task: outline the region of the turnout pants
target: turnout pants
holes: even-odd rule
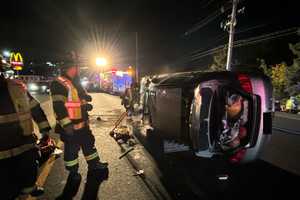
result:
[[[1,160],[0,161],[0,178],[1,176],[0,183],[1,183],[0,188],[1,193],[0,194],[1,199],[14,199],[22,193],[30,193],[35,189],[38,170],[38,159],[39,155],[37,149],[32,149],[17,156]]]
[[[64,141],[64,156],[65,166],[68,171],[77,173],[79,167],[78,154],[80,149],[82,149],[82,151],[88,164],[89,168],[90,169],[95,167],[99,162],[99,156],[96,148],[95,147],[95,139],[89,127],[86,127],[79,130],[75,131],[73,136],[62,136],[62,140]]]

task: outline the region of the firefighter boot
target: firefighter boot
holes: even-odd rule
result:
[[[63,192],[60,196],[55,199],[58,200],[72,200],[73,198],[77,193],[78,192],[81,181],[81,175],[77,172],[70,172],[65,186]]]
[[[90,164],[88,168],[88,172],[89,174],[93,174],[98,177],[99,177],[99,179],[103,180],[107,180],[108,178],[109,171],[108,168],[108,163],[106,162],[101,162],[99,161],[94,164]]]
[[[44,194],[44,188],[42,187],[36,186],[35,184],[35,186],[27,190],[29,191],[26,191],[26,189],[21,192],[21,195],[30,195],[34,197],[36,197],[40,196]]]
[[[108,168],[108,163],[106,162],[102,162],[98,161],[94,163],[91,163],[88,165],[88,169],[89,171],[94,170],[104,170]]]
[[[34,190],[30,193],[31,196],[36,197],[40,196],[44,194],[44,188],[42,187],[36,186]]]

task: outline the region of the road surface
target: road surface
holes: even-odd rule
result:
[[[143,183],[140,177],[132,175],[136,172],[134,170],[125,157],[122,159],[118,159],[121,154],[120,148],[118,145],[108,134],[112,128],[114,123],[119,115],[124,111],[120,104],[120,98],[106,94],[92,94],[94,110],[91,113],[91,127],[96,139],[96,146],[100,154],[101,160],[107,161],[109,164],[109,179],[105,181],[99,186],[98,197],[102,200],[119,200],[123,199],[142,200],[150,200],[154,199],[153,195]],[[47,162],[48,169],[43,169],[44,175],[39,179],[44,179],[45,195],[37,199],[50,200],[55,199],[62,191],[67,179],[67,172],[65,171],[62,157],[48,163]],[[87,166],[81,152],[80,153],[79,159],[80,167],[80,172],[82,175],[83,179],[78,193],[74,199],[80,199],[83,194],[85,185],[87,172]],[[49,116],[49,119],[53,120],[53,116],[51,116],[51,110],[48,109],[52,106],[47,100],[42,104]],[[102,121],[97,121],[96,118],[99,117],[95,115],[101,115]]]
[[[202,163],[186,161],[184,156],[175,157],[170,157],[170,163],[171,168],[162,168],[163,175],[160,179],[174,199],[226,199],[241,199],[241,195],[249,198],[260,199],[260,197],[273,198],[282,196],[286,197],[292,194],[297,194],[296,186],[300,181],[299,174],[300,176],[300,135],[289,134],[281,132],[274,131],[271,141],[264,151],[259,161],[242,167],[232,168],[230,172],[231,176],[228,182],[224,183],[215,182],[216,179],[211,179],[215,172],[210,165],[206,165]],[[135,158],[137,166],[133,166],[125,157],[120,160],[119,157],[121,154],[120,148],[117,144],[108,134],[117,118],[122,113],[123,109],[120,104],[120,98],[118,97],[99,93],[101,94],[92,94],[94,109],[91,113],[91,127],[96,139],[96,145],[100,153],[102,160],[108,161],[110,170],[109,179],[99,186],[98,197],[105,200],[130,199],[143,200],[156,199],[155,195],[140,177],[134,176],[135,168],[138,166],[139,160],[143,160],[141,167],[147,168],[152,168],[153,164],[149,162],[149,166],[141,155],[150,156],[147,154],[143,154],[144,149],[132,151],[128,156]],[[64,169],[62,157],[47,163],[41,174],[39,183],[44,186],[46,190],[46,194],[38,199],[54,199],[61,193],[66,182],[67,174]],[[293,128],[300,124],[298,117],[279,113],[274,120],[274,126]],[[44,107],[52,125],[55,123],[49,102],[45,101],[42,105]],[[82,155],[80,155],[80,171],[84,178],[87,172],[86,168],[86,164]],[[83,180],[78,193],[74,199],[80,199],[84,191],[84,184],[86,180]],[[103,121],[97,121],[96,118],[99,114]]]

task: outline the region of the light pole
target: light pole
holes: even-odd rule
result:
[[[234,36],[236,21],[236,12],[237,8],[238,0],[233,0],[232,15],[231,13],[230,26],[229,39],[228,50],[227,57],[226,70],[230,71],[231,70],[232,54],[233,44],[234,40]]]
[[[139,81],[139,73],[138,64],[139,66],[138,59],[138,55],[139,57],[138,52],[138,32],[135,32],[135,45],[136,43],[135,48],[136,52],[135,50],[136,65],[135,70],[135,75],[136,83],[140,82]]]
[[[100,68],[100,81],[99,85],[101,90],[102,85],[102,83],[101,85],[102,79],[101,75],[103,72],[103,67],[107,66],[107,62],[106,58],[101,57],[97,57],[95,61],[96,62],[96,66],[97,66],[99,70]]]

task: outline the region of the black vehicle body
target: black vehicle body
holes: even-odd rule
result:
[[[185,151],[192,151],[195,157],[210,158],[220,157],[231,161],[240,163],[252,161],[257,159],[266,143],[270,138],[272,131],[272,114],[273,110],[272,93],[272,86],[269,78],[259,72],[240,71],[238,72],[189,72],[159,75],[151,77],[150,85],[143,86],[144,90],[141,95],[145,115],[149,117],[151,126],[162,141],[163,154]],[[238,115],[247,119],[243,126],[247,134],[239,141],[239,145],[232,148],[226,148],[220,143],[220,139],[224,133],[224,129],[228,115],[227,105],[228,97],[233,95],[241,97],[242,113]]]

